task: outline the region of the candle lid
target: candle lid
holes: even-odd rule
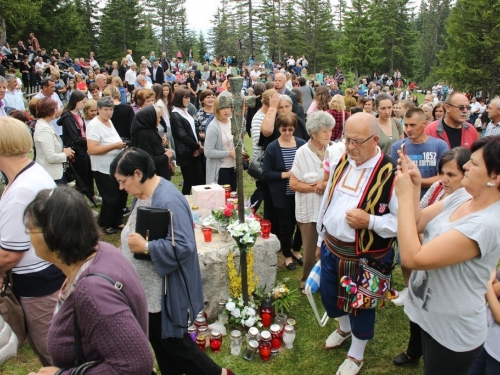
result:
[[[261,338],[265,340],[269,340],[271,337],[271,335],[269,331],[262,331],[261,334]]]
[[[196,326],[192,325],[188,327],[188,332],[196,332],[197,330]]]
[[[196,319],[196,322],[201,323],[205,323],[206,321],[206,320],[202,314],[200,317],[199,315]]]
[[[250,340],[248,344],[252,349],[257,349],[259,346],[258,342],[255,340]]]
[[[257,328],[255,327],[251,327],[248,332],[251,336],[257,336],[259,332]]]
[[[221,332],[220,332],[216,330],[212,330],[211,333],[211,337],[216,338],[222,337],[221,336]]]
[[[241,336],[241,332],[237,330],[233,330],[231,333],[231,337],[234,338],[240,338]]]
[[[198,333],[204,333],[208,332],[208,327],[206,326],[200,326],[198,329]]]
[[[218,306],[221,307],[225,307],[226,303],[224,302],[218,302]]]
[[[278,333],[280,330],[280,326],[277,324],[272,324],[270,327],[271,332],[274,333]]]
[[[294,331],[294,327],[291,325],[286,325],[285,327],[285,331],[288,332],[292,332]]]
[[[200,208],[196,205],[193,205],[192,208],[193,210],[197,210]]]
[[[295,326],[296,324],[296,320],[293,318],[288,318],[287,321],[287,325]]]

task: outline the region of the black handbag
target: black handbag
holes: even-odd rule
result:
[[[264,157],[264,152],[260,157],[256,158],[253,159],[249,166],[247,170],[247,173],[252,177],[257,180],[264,180],[262,173]]]

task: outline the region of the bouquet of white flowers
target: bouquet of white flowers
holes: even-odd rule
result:
[[[230,234],[236,242],[239,249],[246,251],[254,245],[256,241],[257,235],[261,232],[261,227],[259,222],[253,218],[247,218],[245,222],[243,223],[236,221],[232,223],[228,226],[228,230]]]
[[[246,307],[244,304],[243,298],[241,295],[236,299],[228,298],[223,314],[226,314],[228,317],[228,322],[235,324],[240,324],[245,327],[252,327],[255,325],[259,327],[262,327],[261,319],[258,313],[258,306],[251,299]]]

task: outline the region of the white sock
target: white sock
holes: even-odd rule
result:
[[[351,345],[347,355],[359,361],[363,361],[365,348],[369,340],[361,340],[352,335],[351,340]]]
[[[346,333],[351,332],[351,327],[349,317],[349,315],[343,315],[345,316],[338,317],[339,327],[342,332]]]

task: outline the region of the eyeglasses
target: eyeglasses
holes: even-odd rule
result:
[[[462,111],[467,110],[467,111],[471,110],[471,106],[459,105],[459,106],[448,103],[448,105],[450,105],[451,106],[459,109],[459,111]]]
[[[372,135],[366,139],[362,141],[354,140],[355,139],[346,138],[344,139],[346,144],[347,145],[351,144],[355,147],[358,147],[362,145],[369,140],[375,136],[375,134]]]
[[[40,230],[31,230],[26,227],[25,228],[24,232],[28,235],[38,233],[44,233]]]
[[[117,181],[119,185],[123,185],[126,181],[131,175],[126,176],[123,180],[119,181],[121,180],[117,180]]]

